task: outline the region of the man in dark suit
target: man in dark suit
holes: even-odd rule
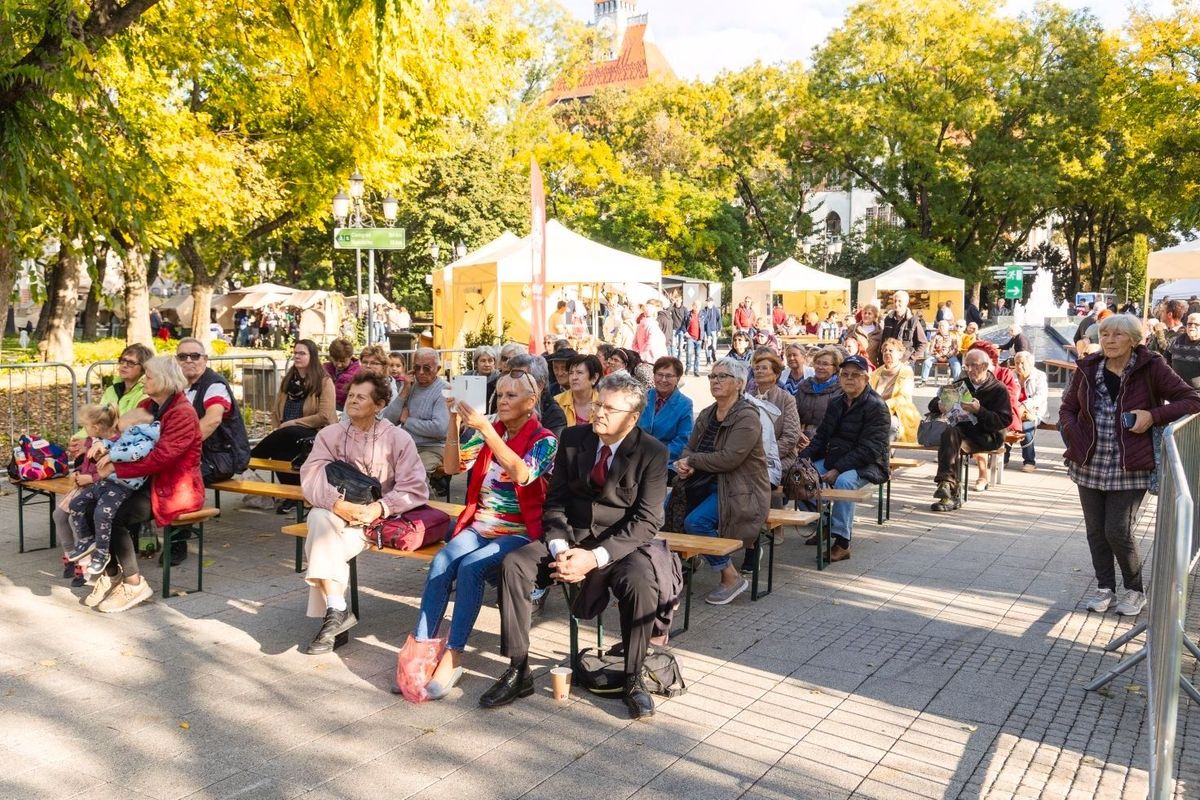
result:
[[[667,449],[636,426],[647,397],[641,383],[622,370],[600,381],[598,402],[594,405],[592,423],[563,430],[543,510],[543,540],[534,541],[510,553],[502,562],[500,592],[502,653],[510,658],[510,667],[480,699],[481,707],[500,707],[534,692],[528,662],[532,588],[552,580],[578,585],[580,599],[611,590],[617,599],[625,654],[625,702],[633,719],[653,715],[654,705],[640,675],[659,603],[657,584],[647,548],[662,525],[667,484]]]

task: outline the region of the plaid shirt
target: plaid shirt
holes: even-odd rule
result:
[[[1128,471],[1122,468],[1118,438],[1120,433],[1116,399],[1109,395],[1104,377],[1105,361],[1100,359],[1094,376],[1097,388],[1092,409],[1096,427],[1095,448],[1088,463],[1080,465],[1070,461],[1066,462],[1069,477],[1078,485],[1096,490],[1109,491],[1148,489],[1150,484],[1151,471]],[[1136,362],[1136,353],[1130,359],[1122,374],[1122,385]]]

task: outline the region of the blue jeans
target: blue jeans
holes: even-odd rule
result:
[[[845,539],[849,541],[852,535],[855,503],[843,501],[836,501],[831,504],[830,530],[831,534]],[[856,470],[851,470],[839,474],[833,485],[834,489],[859,489],[868,483],[867,479],[860,478]],[[823,475],[827,470],[823,459],[816,461],[813,465],[817,472]]]
[[[674,332],[671,342],[671,355],[678,358],[683,362],[686,357],[686,349],[688,342],[688,337],[685,331],[678,330]]]
[[[938,359],[933,355],[927,355],[923,363],[921,373],[921,378],[923,381],[928,380],[933,367]],[[957,379],[961,372],[961,365],[958,356],[952,356],[948,359],[948,363],[952,379]]]
[[[699,359],[702,341],[698,340],[693,340],[689,336],[685,338],[685,347],[683,360],[685,372],[691,371],[694,374],[698,374],[699,368]]]
[[[456,598],[448,636],[448,648],[463,651],[481,608],[485,580],[488,574],[499,565],[506,554],[530,542],[529,537],[522,535],[508,535],[491,538],[481,536],[469,526],[452,539],[433,559],[423,592],[415,638],[422,641],[436,637],[453,586]]]
[[[721,537],[718,529],[719,523],[718,493],[714,485],[713,492],[686,516],[683,527],[688,534],[716,537]],[[731,558],[727,556],[704,556],[709,564],[715,569],[721,570],[731,564]]]
[[[1021,444],[1022,450],[1023,464],[1036,465],[1036,459],[1034,443],[1034,438],[1037,428],[1037,421],[1033,420],[1027,420],[1022,423],[1024,438]]]

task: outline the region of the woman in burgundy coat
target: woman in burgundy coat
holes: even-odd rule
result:
[[[1098,590],[1086,605],[1090,611],[1105,612],[1114,602],[1118,615],[1138,615],[1145,603],[1141,571],[1142,564],[1132,530],[1155,468],[1153,427],[1173,422],[1188,414],[1200,412],[1200,393],[1181,379],[1161,356],[1142,346],[1142,323],[1132,315],[1114,314],[1099,323],[1100,351],[1079,360],[1072,383],[1063,396],[1058,425],[1067,448],[1065,454],[1069,477],[1077,484]],[[1117,602],[1114,559],[1122,574],[1124,592]]]

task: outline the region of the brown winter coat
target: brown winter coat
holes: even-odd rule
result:
[[[718,474],[719,531],[722,538],[743,539],[755,538],[765,524],[770,505],[771,490],[762,440],[762,429],[757,408],[745,399],[739,398],[721,423],[717,434],[714,452],[708,453],[694,453],[708,425],[717,412],[715,404],[704,409],[698,416],[688,443],[681,455],[693,469]]]

